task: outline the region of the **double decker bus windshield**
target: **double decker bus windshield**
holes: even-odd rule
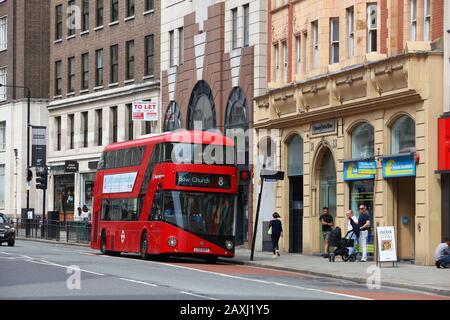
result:
[[[222,165],[234,166],[236,162],[235,148],[231,146],[216,145],[210,144],[209,145],[203,144],[177,143],[165,143],[162,145],[163,151],[163,157],[162,162],[170,162],[180,164],[199,164]]]
[[[152,220],[161,220],[170,223],[190,232],[200,235],[229,236],[233,236],[233,225],[236,199],[235,195],[222,194],[179,191],[163,191],[158,197],[160,201],[156,201],[152,211]]]

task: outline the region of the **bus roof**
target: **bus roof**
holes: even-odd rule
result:
[[[104,152],[126,148],[131,148],[151,144],[169,142],[194,143],[230,146],[234,146],[233,140],[219,133],[216,133],[204,131],[195,131],[179,130],[175,132],[168,132],[157,134],[150,134],[142,136],[135,140],[119,142],[111,144],[105,147]]]

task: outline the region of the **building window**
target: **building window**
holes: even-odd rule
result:
[[[82,123],[83,143],[83,147],[85,148],[88,147],[88,112],[83,112],[81,113]]]
[[[132,40],[127,42],[126,43],[126,80],[129,80],[134,78],[134,41]]]
[[[88,89],[89,85],[89,54],[87,53],[83,54],[82,55],[82,60],[81,79],[81,86],[82,90],[84,90]]]
[[[151,126],[151,122],[149,121],[145,121],[145,126],[144,130],[145,134],[150,134],[152,133]]]
[[[145,37],[145,58],[144,69],[145,76],[148,76],[153,75],[154,70],[153,65],[154,45],[154,37],[153,35],[149,35]]]
[[[118,21],[119,17],[119,1],[117,0],[111,0],[110,17],[110,22],[114,22]]]
[[[243,45],[244,47],[249,46],[249,4],[243,6],[244,16],[244,32]]]
[[[69,58],[68,59],[68,93],[71,93],[75,91],[75,58],[73,57]]]
[[[354,56],[354,8],[355,7],[351,7],[347,9],[347,21],[348,27],[347,25],[348,37],[348,41],[347,54],[349,58]]]
[[[56,120],[56,124],[57,138],[56,150],[59,151],[61,150],[61,117],[56,117],[55,120]]]
[[[133,140],[133,134],[134,128],[132,116],[132,107],[133,105],[131,103],[126,105],[128,118],[128,140]]]
[[[110,74],[110,83],[113,84],[118,83],[118,45],[114,45],[110,47],[110,67],[111,65]]]
[[[169,63],[170,67],[173,67],[174,65],[174,31],[172,30],[173,31],[169,31]]]
[[[330,19],[330,64],[339,63],[339,19],[337,18],[334,18]]]
[[[96,50],[96,66],[95,85],[98,86],[102,86],[103,84],[103,49],[98,49],[100,50]]]
[[[424,41],[430,41],[431,39],[431,0],[424,0]]]
[[[179,65],[182,65],[184,62],[184,31],[182,27],[180,28],[178,28],[178,49]]]
[[[87,31],[89,28],[89,0],[83,0],[82,7],[82,31]]]
[[[6,123],[7,122],[3,121],[1,122],[0,123],[0,150],[5,150],[6,146]]]
[[[351,147],[352,145],[352,159],[368,159],[374,157],[374,129],[369,123],[365,122],[356,127],[352,132],[351,136],[352,142]]]
[[[415,0],[410,0],[410,40],[412,41],[416,41],[417,35],[417,1]]]
[[[59,40],[62,39],[62,10],[63,6],[61,5],[59,5],[55,7],[55,40]]]
[[[296,41],[296,74],[299,75],[300,75],[301,69],[301,37],[302,36],[298,35],[295,37]]]
[[[112,141],[113,143],[118,141],[118,122],[117,111],[117,107],[111,107],[112,126]]]
[[[56,61],[55,64],[55,95],[57,96],[61,95],[62,85],[62,61]]]
[[[68,36],[72,36],[75,35],[75,31],[76,31],[75,27],[76,25],[75,20],[77,17],[76,18],[75,0],[69,0],[68,5],[69,9],[71,9],[69,13],[68,11],[68,23],[67,21],[68,29]]]
[[[181,113],[180,109],[178,105],[175,101],[171,101],[168,107],[165,115],[164,124],[164,129],[163,127],[164,132],[174,131],[174,130],[182,128],[181,127]]]
[[[367,8],[367,17],[368,35],[367,39],[369,40],[367,41],[368,47],[368,52],[376,52],[377,50],[377,27],[378,29],[377,20],[377,5],[375,4],[369,4]]]
[[[154,9],[154,0],[145,0],[145,11],[149,11]]]
[[[99,27],[103,25],[103,0],[96,0],[96,27]]]
[[[0,19],[0,50],[5,50],[7,49],[8,35],[8,18],[5,16]]]
[[[135,7],[134,0],[127,0],[126,5],[126,17],[130,17],[134,16],[135,12]]]
[[[5,180],[5,165],[0,165],[0,208],[4,208],[5,206],[5,189],[6,185]]]
[[[102,145],[102,136],[103,132],[102,123],[103,122],[102,115],[102,109],[97,109],[96,112],[97,130],[97,145],[100,146]]]
[[[69,132],[70,144],[69,142],[70,149],[74,149],[74,116],[75,115],[72,114],[68,115],[69,125]]]
[[[275,44],[274,47],[274,52],[275,64],[275,68],[274,73],[275,71],[274,77],[276,83],[278,81],[279,69],[279,49],[278,44]]]
[[[6,100],[7,98],[7,88],[5,87],[7,84],[7,69],[5,66],[4,68],[0,68],[0,84],[2,85],[0,88],[0,101]]]
[[[188,114],[188,129],[191,130],[195,129],[204,131],[210,129],[216,128],[216,114],[215,109],[214,98],[211,89],[206,81],[200,80],[196,85],[193,90],[189,101]],[[201,125],[201,128],[195,128],[199,125]]]
[[[408,116],[402,116],[398,119],[397,119],[391,129],[391,150],[392,154],[407,153],[415,151],[415,123],[413,119]]]
[[[312,21],[313,45],[313,63],[315,67],[318,67],[319,61],[319,53],[318,34],[318,21],[314,21],[313,23]]]
[[[237,26],[237,8],[235,8],[231,10],[232,20],[232,49],[238,48],[237,47],[237,31],[238,33]]]
[[[287,53],[287,43],[285,42],[282,43],[283,49],[283,81],[286,82],[287,82],[287,70],[288,66]]]

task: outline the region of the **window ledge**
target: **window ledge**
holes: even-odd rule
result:
[[[58,96],[54,96],[53,99],[61,99],[62,97],[62,95],[56,95]]]
[[[144,76],[143,79],[143,80],[154,79],[154,75],[146,75],[148,76]]]
[[[107,86],[111,87],[114,87],[119,86],[119,85],[118,81],[117,83],[112,83]]]
[[[130,80],[126,80],[125,79],[124,84],[127,84],[135,82],[135,79],[128,79]]]
[[[80,91],[80,94],[84,94],[89,92],[89,89],[84,89]]]
[[[70,36],[69,36],[65,39],[68,40],[73,39],[77,36],[76,35],[72,35]]]
[[[62,41],[62,38],[58,39],[53,42],[55,44],[62,43],[63,39]]]
[[[94,31],[98,31],[103,29],[105,27],[102,25],[100,26],[99,26],[95,28],[94,27]]]
[[[110,22],[108,25],[110,26],[114,26],[119,24],[119,23],[118,19],[117,21]]]
[[[67,93],[66,96],[67,97],[71,97],[75,96],[75,92],[69,92],[71,93]]]
[[[150,14],[154,13],[154,9],[150,9],[152,10],[144,11],[143,14],[144,16]]]
[[[102,90],[103,88],[103,84],[102,86],[98,86],[94,87],[94,91]]]
[[[135,18],[135,15],[134,15],[132,16],[131,16],[124,18],[125,23],[126,22],[132,20],[136,19]]]
[[[86,30],[82,32],[81,31],[80,36],[81,36],[89,34],[89,30]]]

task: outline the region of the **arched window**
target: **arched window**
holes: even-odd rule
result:
[[[182,127],[181,120],[181,114],[180,109],[178,105],[175,101],[171,101],[168,107],[165,115],[164,124],[164,131],[173,131]]]
[[[366,159],[374,157],[374,130],[372,126],[368,123],[363,123],[354,128],[351,136],[352,140],[352,154],[351,159]]]
[[[201,124],[201,129],[204,130],[212,129],[216,128],[216,119],[214,99],[211,90],[209,86],[204,80],[198,82],[194,88],[189,102],[188,119],[188,129],[193,131],[194,127],[194,123]]]
[[[303,175],[303,139],[297,134],[293,137],[292,137],[287,146],[288,148],[288,176],[299,176]]]
[[[409,117],[405,115],[406,116],[402,116],[396,120],[391,129],[391,150],[392,154],[395,154],[407,152],[415,152],[415,124],[414,120]]]

